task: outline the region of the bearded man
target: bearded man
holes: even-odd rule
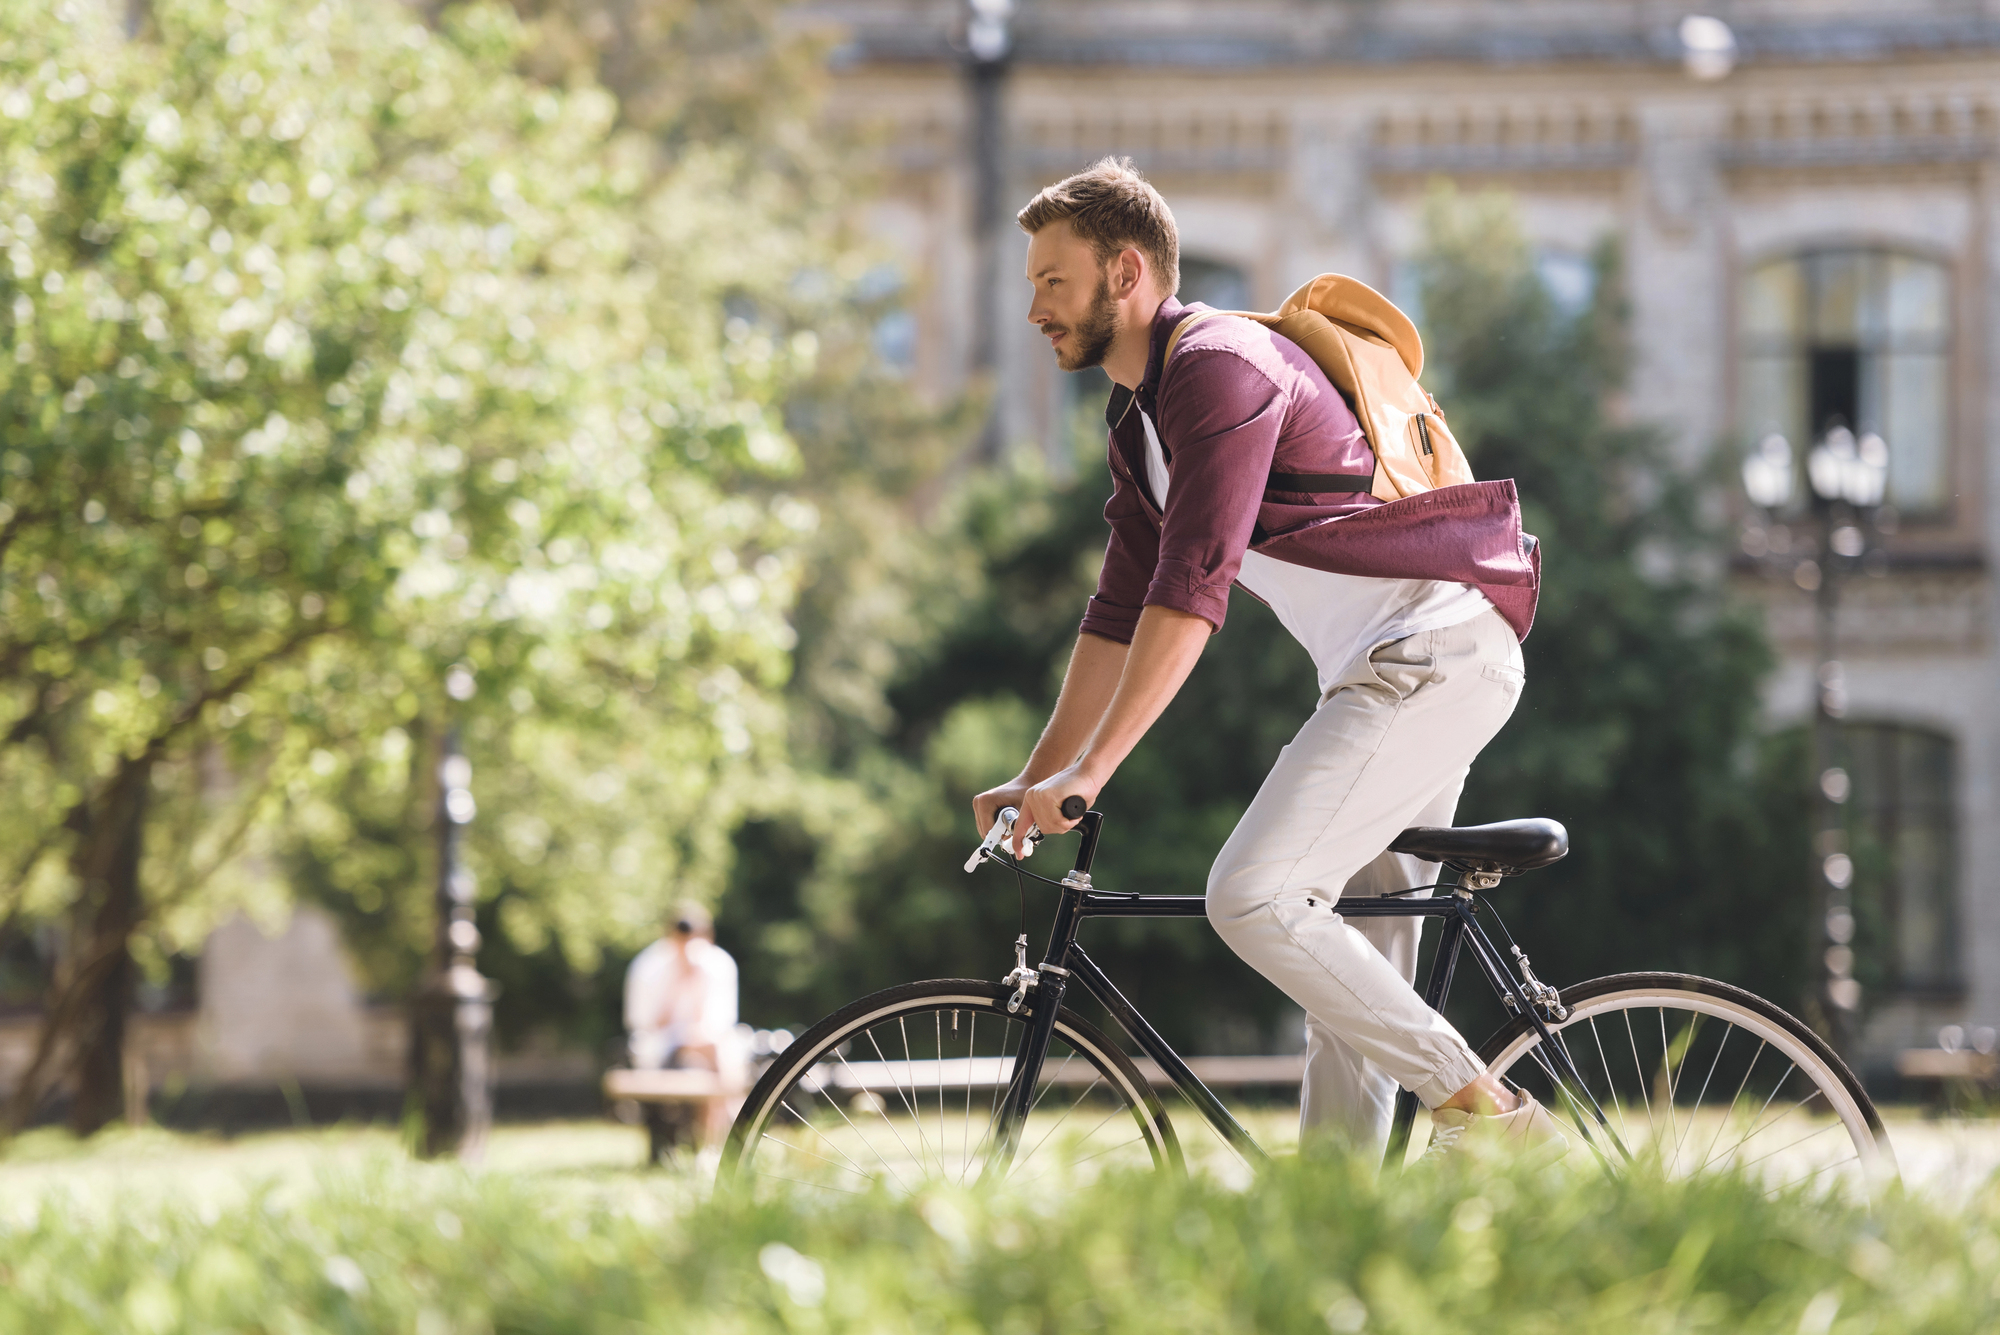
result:
[[[1060,808],[1073,795],[1090,804],[1176,693],[1225,615],[1232,584],[1265,601],[1314,659],[1322,696],[1219,854],[1207,880],[1208,918],[1223,940],[1305,1009],[1309,1032],[1302,1129],[1339,1132],[1360,1146],[1385,1146],[1399,1084],[1432,1109],[1434,1151],[1474,1138],[1553,1144],[1561,1138],[1546,1110],[1492,1078],[1464,1038],[1413,989],[1421,919],[1341,917],[1342,893],[1376,894],[1434,883],[1437,868],[1384,850],[1409,825],[1450,825],[1471,761],[1511,715],[1525,682],[1520,644],[1531,620],[1539,570],[1510,482],[1456,486],[1385,504],[1368,493],[1375,457],[1350,407],[1300,347],[1247,318],[1212,317],[1192,326],[1164,361],[1177,325],[1202,306],[1178,303],[1178,234],[1169,206],[1126,160],[1108,159],[1037,194],[1017,217],[1028,240],[1029,315],[1065,372],[1101,365],[1115,385],[1107,411],[1113,492],[1105,512],[1112,535],[1051,720],[1018,776],[974,799],[975,822],[982,835],[1003,805],[1019,808],[1015,848],[1032,825],[1052,834],[1073,827]]]

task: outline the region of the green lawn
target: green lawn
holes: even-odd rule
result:
[[[2000,1187],[1956,1174],[1864,1204],[1767,1195],[1747,1181],[1609,1182],[1593,1172],[1521,1173],[1474,1166],[1383,1182],[1359,1163],[1285,1155],[1262,1177],[1206,1171],[1186,1181],[1110,1176],[1071,1193],[927,1189],[910,1198],[711,1200],[700,1166],[640,1172],[641,1135],[610,1123],[501,1129],[481,1170],[410,1162],[388,1131],[348,1128],[216,1140],[154,1132],[115,1132],[81,1147],[47,1131],[21,1138],[0,1161],[0,1332],[451,1331],[1282,1332],[1669,1332],[1968,1332],[2000,1330]],[[1899,1121],[1898,1144],[1942,1164],[1926,1135],[1982,1144],[1996,1133]],[[1277,1139],[1284,1119],[1265,1113],[1255,1130]]]

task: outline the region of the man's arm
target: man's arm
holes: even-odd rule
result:
[[[1016,828],[1023,836],[1031,823],[1047,833],[1059,833],[1076,825],[1060,813],[1063,800],[1077,794],[1089,805],[1175,695],[1199,657],[1213,627],[1204,618],[1165,607],[1149,606],[1143,610],[1130,648],[1088,634],[1080,636],[1056,710],[1029,763],[1016,779],[975,799],[976,820],[983,835],[1000,806],[1014,805],[1024,813]]]
[[[1020,807],[1026,790],[1074,762],[1101,720],[1117,688],[1127,660],[1129,645],[1086,631],[1080,634],[1068,665],[1058,701],[1042,735],[1018,776],[974,798],[975,825],[982,839],[1003,806]]]
[[[1075,761],[1031,786],[1018,804],[1026,820],[1047,833],[1061,833],[1077,824],[1061,814],[1062,801],[1075,794],[1090,805],[1124,759],[1129,755],[1185,682],[1215,627],[1204,617],[1153,604],[1144,608],[1115,691]]]

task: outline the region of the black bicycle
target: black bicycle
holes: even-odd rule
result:
[[[1076,939],[1086,919],[1120,917],[1205,918],[1203,897],[1122,893],[1095,888],[1089,871],[1103,823],[1100,812],[1082,812],[1076,865],[1059,882],[1027,872],[1001,848],[1016,813],[1007,809],[966,866],[998,861],[1061,892],[1043,961],[1030,967],[1025,932],[1015,942],[1016,968],[998,982],[952,978],[910,983],[861,998],[817,1023],[774,1061],[747,1098],[722,1154],[719,1181],[744,1188],[779,1181],[838,1191],[914,1187],[927,1180],[1063,1177],[1115,1165],[1183,1171],[1183,1148],[1157,1087],[1175,1089],[1237,1155],[1254,1166],[1266,1157],[1246,1130],[1092,960]],[[1340,900],[1339,912],[1351,917],[1412,916],[1444,920],[1424,999],[1441,1008],[1466,955],[1511,1016],[1479,1051],[1494,1075],[1537,1097],[1573,1128],[1571,1154],[1588,1152],[1613,1170],[1646,1160],[1673,1176],[1726,1168],[1761,1174],[1773,1187],[1846,1176],[1867,1182],[1896,1171],[1878,1112],[1849,1068],[1815,1032],[1776,1005],[1728,984],[1677,973],[1620,973],[1558,990],[1539,979],[1518,944],[1503,953],[1481,923],[1479,897],[1509,876],[1547,866],[1568,855],[1568,834],[1558,822],[1535,818],[1480,826],[1407,829],[1390,848],[1445,867],[1446,880],[1383,897]],[[1139,1058],[1064,1002],[1077,986],[1100,1003]],[[1398,1101],[1387,1162],[1404,1163],[1417,1104],[1406,1090]]]

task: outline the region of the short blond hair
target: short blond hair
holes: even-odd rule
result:
[[[1169,296],[1179,290],[1178,231],[1171,211],[1158,191],[1146,181],[1128,157],[1105,157],[1088,168],[1041,190],[1017,215],[1017,224],[1031,236],[1055,221],[1067,221],[1078,237],[1091,245],[1101,267],[1128,246],[1145,254]]]

